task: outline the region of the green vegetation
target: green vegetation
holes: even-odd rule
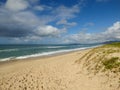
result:
[[[87,67],[87,70],[89,70],[89,72],[94,72],[98,71],[97,72],[101,71],[105,71],[109,70],[113,71],[117,73],[118,72],[120,72],[120,55],[119,57],[120,53],[120,42],[114,42],[114,43],[103,45],[104,46],[94,48],[89,51],[80,58],[80,59],[75,62],[80,63],[83,61],[86,61],[83,66],[83,67]]]
[[[118,62],[118,59],[120,58],[116,57],[112,57],[111,59],[107,60],[106,60],[102,62],[105,67],[105,69],[110,69],[110,70],[114,68],[116,68],[120,66],[120,62]]]
[[[107,46],[118,47],[120,48],[120,42],[117,42],[113,43],[104,45]]]

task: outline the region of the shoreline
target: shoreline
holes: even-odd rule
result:
[[[2,66],[8,64],[16,63],[23,62],[27,62],[32,61],[46,59],[50,58],[54,57],[52,58],[59,56],[70,54],[80,52],[87,50],[93,49],[91,48],[85,48],[87,49],[75,50],[76,51],[63,52],[53,54],[41,56],[34,57],[30,57],[21,59],[16,59],[3,61],[0,61],[0,66]],[[93,48],[94,48],[94,47],[93,46]]]
[[[41,55],[43,54],[37,54],[39,55],[35,54],[31,55],[21,56],[13,58],[12,59],[8,58],[8,61],[6,57],[4,61],[4,59],[2,60],[1,58],[0,65],[3,64],[11,62],[14,62],[24,60],[30,60],[34,59],[45,58],[57,56],[66,54],[70,53],[84,50],[89,49],[90,49],[101,46],[103,45],[96,45],[98,46],[87,47],[83,48],[79,48],[67,50],[64,50],[54,51],[54,53],[48,52],[51,54],[47,54],[43,55],[45,54]],[[64,51],[65,51],[65,52],[64,53]],[[34,56],[35,55],[37,56]],[[26,57],[27,56],[29,57]]]

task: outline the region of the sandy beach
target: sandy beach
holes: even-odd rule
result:
[[[117,89],[116,89],[109,86],[109,83],[107,83],[108,79],[104,74],[100,73],[98,75],[90,74],[88,73],[90,72],[83,68],[83,64],[84,64],[81,60],[81,64],[79,64],[77,63],[80,58],[91,50],[92,49],[86,49],[88,50],[84,50],[73,52],[52,56],[40,58],[35,58],[23,60],[13,61],[0,64],[0,90],[120,90],[117,86]],[[116,84],[115,82],[114,84]]]

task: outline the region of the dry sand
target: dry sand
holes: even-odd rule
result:
[[[106,83],[102,82],[105,77],[99,76],[100,75],[92,77],[91,76],[86,74],[88,72],[86,71],[82,71],[82,65],[78,64],[75,63],[75,61],[80,59],[81,55],[82,56],[90,50],[90,49],[86,50],[85,50],[73,52],[62,55],[58,55],[49,57],[41,58],[37,58],[29,60],[22,60],[0,64],[0,90],[115,90],[106,85]]]

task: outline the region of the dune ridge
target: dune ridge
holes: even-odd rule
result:
[[[100,47],[94,48],[88,52],[84,55],[78,60],[75,62],[78,63],[80,65],[82,65],[82,71],[87,71],[86,73],[93,78],[99,76],[97,77],[101,77],[103,78],[101,82],[102,83],[106,84],[109,87],[114,89],[112,90],[120,90],[120,43],[114,43],[110,44],[104,45]]]

